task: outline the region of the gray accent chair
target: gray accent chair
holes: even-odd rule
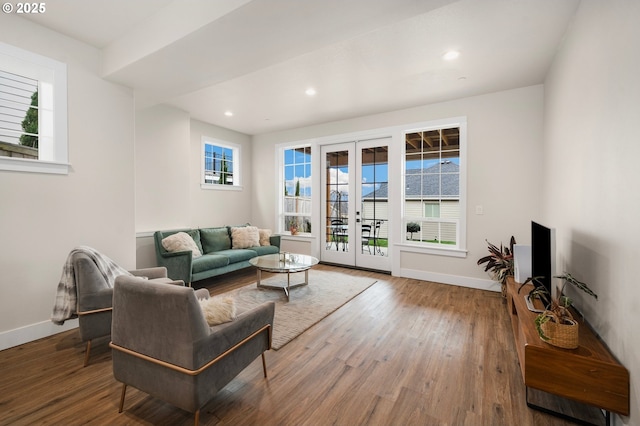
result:
[[[88,364],[91,348],[91,341],[96,338],[109,336],[111,332],[112,310],[112,301],[113,289],[107,282],[92,259],[84,253],[74,253],[72,260],[75,277],[77,296],[77,310],[81,340],[86,343],[84,366]],[[146,277],[151,280],[156,280],[164,282],[172,282],[167,276],[167,270],[164,266],[130,271],[133,275]]]
[[[200,410],[219,391],[258,357],[262,356],[263,374],[267,376],[264,352],[271,348],[271,336],[275,307],[274,302],[267,302],[238,315],[233,321],[210,327],[207,323],[193,288],[148,282],[133,277],[121,276],[116,278],[113,307],[112,342],[113,373],[116,380],[123,383],[119,408],[119,412],[123,411],[126,390],[128,385],[196,415],[194,424],[198,425]]]

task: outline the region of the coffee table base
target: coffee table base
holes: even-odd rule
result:
[[[258,267],[257,272],[257,288],[263,288],[283,290],[288,300],[290,295],[290,289],[295,288],[301,286],[308,285],[308,269],[304,270],[305,277],[305,281],[301,283],[297,283],[293,284],[290,283],[290,276],[292,272],[287,271],[287,282],[280,284],[261,284],[261,271]],[[298,273],[297,271],[292,273]]]

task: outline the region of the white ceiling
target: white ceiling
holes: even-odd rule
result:
[[[580,0],[177,0],[48,0],[46,13],[27,17],[32,21],[102,49],[104,78],[135,88],[139,108],[160,103],[177,106],[203,121],[249,134],[257,134],[338,120],[541,83]],[[443,61],[442,54],[451,49],[459,50],[461,56],[453,61]],[[318,90],[313,98],[304,94],[309,86]],[[233,111],[233,117],[224,116],[225,111]]]

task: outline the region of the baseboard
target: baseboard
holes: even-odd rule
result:
[[[416,279],[441,283],[489,291],[500,292],[502,287],[496,282],[489,279],[481,279],[447,274],[437,273],[426,271],[416,270],[401,268],[400,273],[401,277]]]
[[[74,320],[65,321],[65,325],[59,326],[54,324],[50,321],[45,321],[18,328],[0,333],[0,350],[6,349],[53,335],[78,327],[78,319],[72,319]]]

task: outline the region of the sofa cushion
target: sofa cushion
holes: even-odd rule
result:
[[[206,228],[200,228],[200,237],[204,253],[210,253],[217,252],[221,250],[226,250],[231,248],[231,241],[227,227],[223,226],[224,227]]]
[[[253,226],[247,226],[243,227],[231,227],[231,235],[232,249],[244,249],[261,245],[260,244],[259,237],[259,231],[257,227]]]
[[[252,258],[257,256],[256,251],[249,249],[232,249],[228,250],[225,250],[214,253],[217,255],[222,255],[228,257],[230,264],[245,261],[247,261]]]
[[[189,236],[191,236],[201,253],[204,253],[200,237],[200,233],[198,229],[193,229],[195,230],[185,231]]]
[[[169,252],[193,251],[193,258],[200,257],[202,254],[192,237],[188,234],[184,232],[178,232],[162,239],[162,246]]]
[[[253,247],[248,250],[250,250],[255,251],[258,256],[260,256],[270,254],[274,254],[279,253],[279,248],[276,246],[268,245],[266,246]]]
[[[196,273],[213,269],[217,268],[221,268],[226,266],[231,262],[228,256],[221,255],[217,254],[205,254],[198,258],[193,260],[192,267],[192,273]]]

